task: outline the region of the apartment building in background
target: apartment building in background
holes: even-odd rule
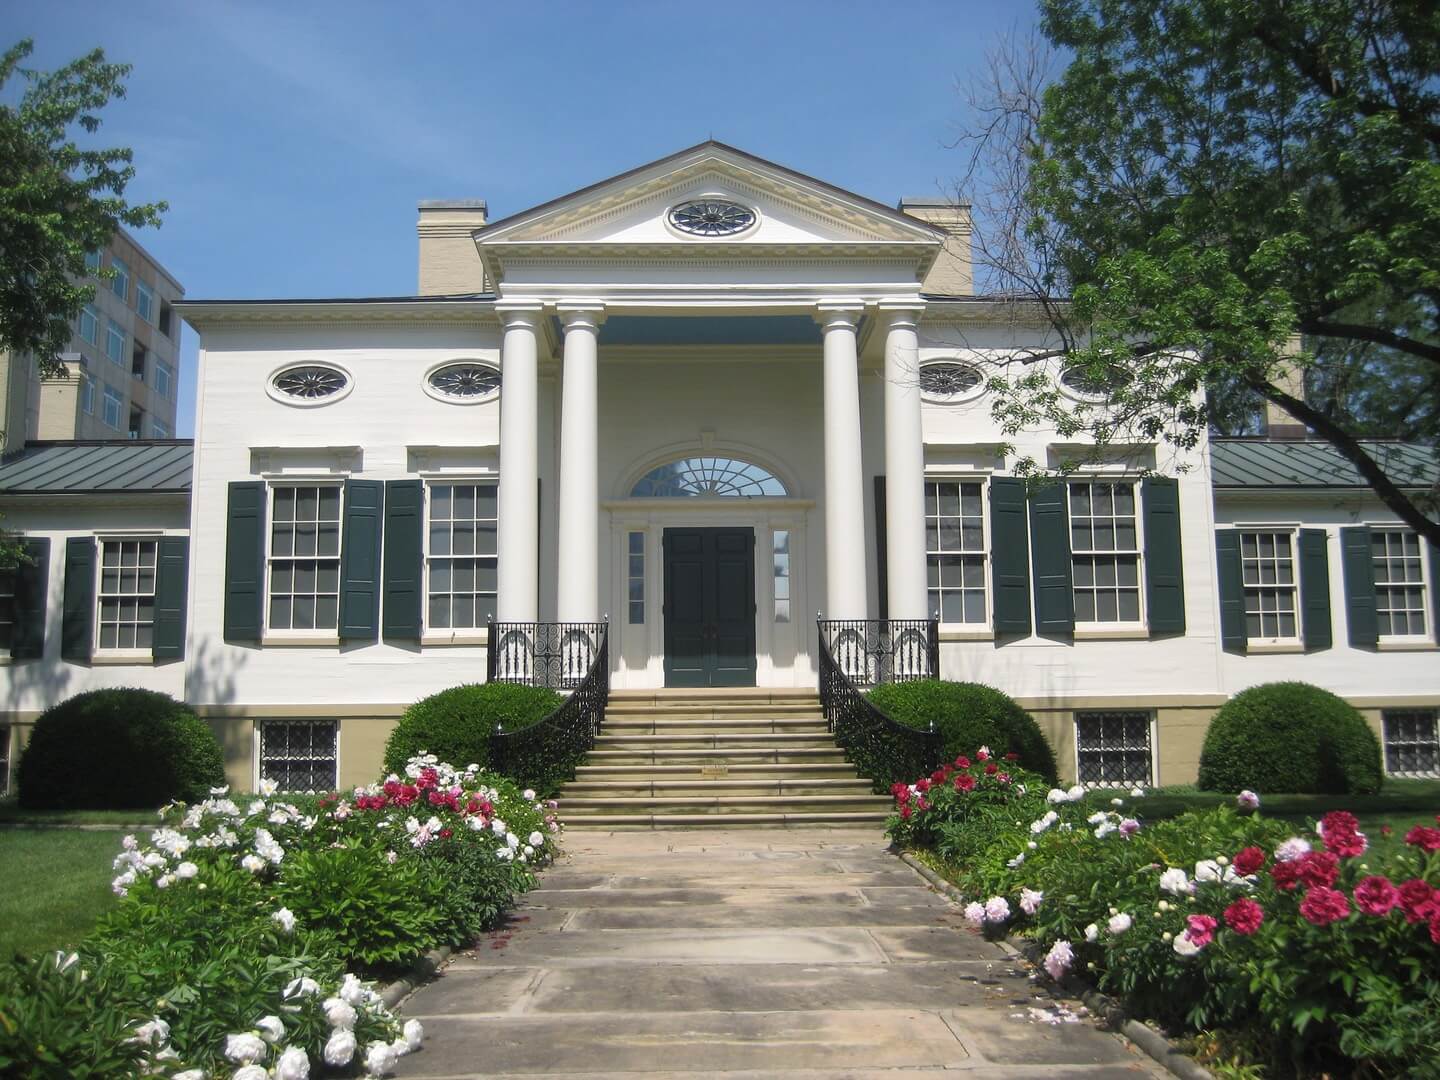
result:
[[[90,253],[87,259],[96,294],[72,323],[72,337],[63,355],[65,375],[41,378],[35,357],[0,352],[1,446],[6,454],[20,450],[28,440],[173,438],[175,432],[179,382],[180,322],[172,306],[185,295],[182,285],[126,230],[119,229],[105,249]],[[109,280],[98,276],[105,268],[116,272]]]

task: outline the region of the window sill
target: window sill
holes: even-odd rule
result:
[[[263,647],[275,646],[284,647],[323,647],[336,648],[341,644],[338,634],[315,634],[280,632],[264,633],[260,643]]]
[[[430,631],[422,634],[420,641],[421,647],[440,646],[471,646],[488,644],[488,629],[468,629],[452,631]]]
[[[118,665],[154,665],[153,653],[149,650],[117,650],[105,651],[97,650],[92,654],[91,661],[92,666]]]
[[[1412,640],[1381,640],[1376,644],[1377,651],[1386,652],[1417,652],[1440,651],[1440,645],[1430,639],[1418,639]]]
[[[1144,627],[1086,627],[1076,626],[1072,637],[1076,641],[1130,640],[1147,640],[1150,636],[1149,630]]]
[[[1251,642],[1247,641],[1246,650],[1246,655],[1269,655],[1302,654],[1306,651],[1302,642]]]
[[[969,628],[961,624],[953,624],[949,626],[942,625],[939,629],[939,641],[944,642],[992,641],[996,638],[993,630],[986,628]]]

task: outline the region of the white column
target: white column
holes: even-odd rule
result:
[[[917,326],[921,305],[880,305],[889,315],[885,349],[884,381],[887,575],[888,617],[896,619],[927,619],[927,553],[924,529],[924,452],[921,414]]]
[[[856,325],[864,307],[857,303],[821,304],[817,318],[823,329],[824,480],[827,576],[825,617],[832,619],[866,619],[865,533]]]
[[[558,305],[565,329],[559,472],[559,539],[557,620],[589,622],[598,620],[599,511],[598,506],[598,328],[603,319],[602,305],[564,305]]]
[[[505,324],[501,361],[500,474],[498,494],[498,570],[497,621],[529,622],[538,620],[538,409],[537,340],[541,308],[537,303],[502,302],[495,307]]]

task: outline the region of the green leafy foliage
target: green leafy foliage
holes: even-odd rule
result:
[[[101,112],[112,99],[124,97],[129,65],[106,63],[103,51],[98,49],[49,73],[21,67],[34,48],[27,38],[0,55],[0,206],[0,350],[35,353],[44,374],[60,368],[56,357],[69,345],[71,322],[95,291],[87,282],[86,253],[105,247],[120,224],[135,228],[159,225],[165,202],[130,206],[123,195],[135,172],[129,148],[95,148],[92,138],[102,125]],[[6,87],[18,75],[27,84],[17,103]]]
[[[87,691],[48,708],[37,720],[16,772],[20,806],[33,809],[102,809],[155,808],[173,799],[192,800],[204,798],[210,787],[224,783],[223,757],[219,742],[208,726],[174,698],[154,691],[124,688]]]
[[[383,766],[388,773],[399,773],[411,757],[430,752],[442,759],[463,766],[472,763],[482,766],[488,765],[490,737],[501,724],[506,732],[533,726],[556,709],[564,699],[554,690],[501,683],[466,684],[439,692],[409,706],[387,741]]]
[[[1263,684],[1241,692],[1219,709],[1208,730],[1200,761],[1198,786],[1203,790],[1236,792],[1247,789],[1264,793],[1279,791],[1320,794],[1367,794],[1379,791],[1383,777],[1379,742],[1361,713],[1329,691],[1301,682]]]
[[[1057,771],[1053,751],[1034,718],[1005,693],[983,684],[928,679],[879,685],[869,692],[871,701],[898,722],[922,730],[933,724],[943,739],[942,755],[947,759],[975,752],[978,747],[988,746],[997,758],[1010,753],[1017,755],[1019,766],[1038,774],[1046,784],[1056,783]]]

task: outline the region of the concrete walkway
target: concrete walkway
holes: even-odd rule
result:
[[[736,1080],[938,1080],[942,1077],[1135,1077],[1169,1075],[1142,1055],[1050,998],[997,948],[964,926],[953,906],[885,850],[878,830],[754,830],[569,833],[566,855],[522,903],[507,927],[453,960],[435,981],[416,992],[402,1008],[426,1027],[425,1049],[400,1061],[400,1077],[548,1077],[563,1080],[676,1077]]]

